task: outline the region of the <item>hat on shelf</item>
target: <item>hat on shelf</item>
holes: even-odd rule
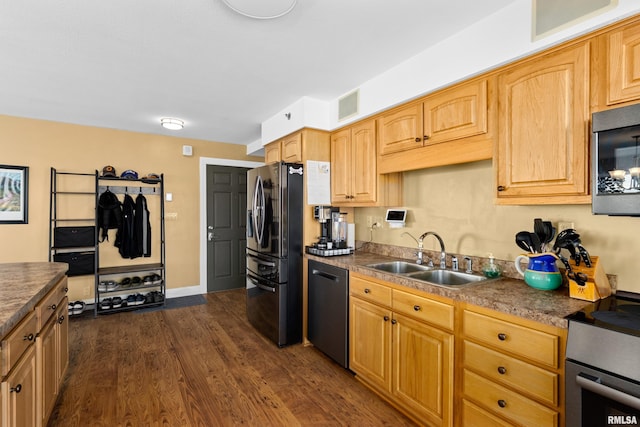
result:
[[[102,177],[117,177],[115,168],[109,164],[102,169]]]
[[[154,183],[159,181],[160,179],[160,175],[155,173],[149,173],[141,179],[144,182],[149,182]]]
[[[126,179],[137,180],[138,178],[138,174],[136,171],[130,170],[126,170],[121,174],[121,178]]]

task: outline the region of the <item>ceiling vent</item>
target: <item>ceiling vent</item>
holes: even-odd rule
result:
[[[358,114],[359,106],[359,88],[339,99],[338,104],[338,121],[343,120]]]

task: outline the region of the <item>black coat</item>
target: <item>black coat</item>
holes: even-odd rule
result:
[[[135,203],[129,194],[125,194],[122,206],[122,221],[116,237],[115,246],[119,248],[119,252],[123,258],[134,258],[139,256],[137,246],[135,230]]]
[[[151,257],[151,230],[149,218],[149,213],[146,198],[141,194],[139,194],[136,199],[135,206],[135,214],[134,227],[136,247],[136,255],[138,256]]]

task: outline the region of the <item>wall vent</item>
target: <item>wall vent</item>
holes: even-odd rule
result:
[[[340,121],[358,114],[359,106],[359,89],[358,89],[340,98],[338,102],[338,121]]]
[[[533,21],[532,30],[532,40],[534,41],[577,24],[582,21],[586,20],[613,8],[617,6],[619,0],[532,0],[533,11],[532,16]]]

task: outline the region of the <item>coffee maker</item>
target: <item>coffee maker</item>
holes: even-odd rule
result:
[[[349,247],[347,243],[348,231],[348,225],[346,221],[346,213],[341,213],[339,208],[330,206],[314,206],[314,217],[320,224],[320,235],[318,241],[312,245],[306,247],[306,251],[311,254],[322,256],[347,255],[353,252],[353,248]]]

